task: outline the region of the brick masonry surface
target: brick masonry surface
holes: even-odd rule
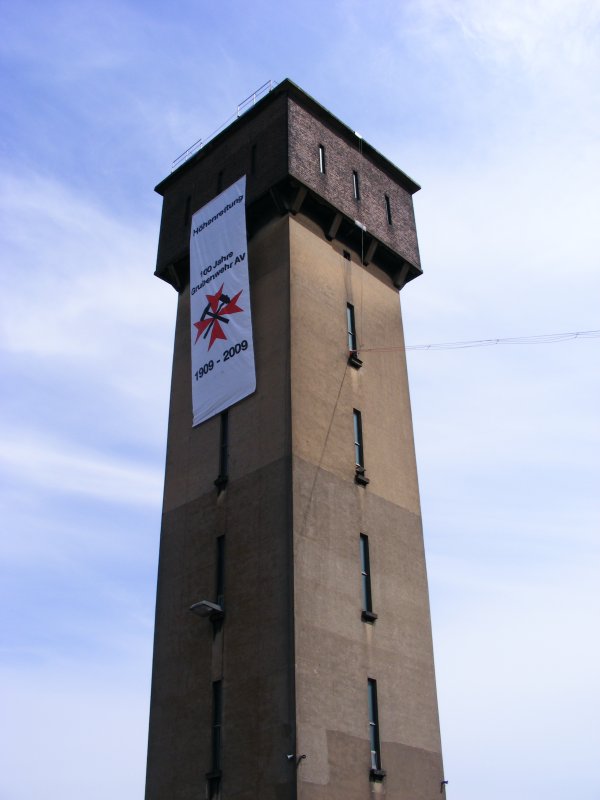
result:
[[[360,140],[357,136],[349,142],[290,98],[289,103],[289,172],[351,218],[359,220],[379,239],[416,266],[420,265],[412,198],[408,192],[378,167],[365,155],[360,152]],[[361,196],[358,201],[354,199],[352,172],[357,171]],[[319,144],[325,147],[326,171],[322,174],[319,167]],[[392,216],[392,225],[387,222],[385,195],[389,196]]]

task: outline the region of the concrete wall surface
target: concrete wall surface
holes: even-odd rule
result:
[[[146,799],[154,800],[190,800],[205,796],[211,761],[212,681],[223,680],[222,771],[221,796],[249,800],[253,798],[291,799],[295,791],[295,770],[285,756],[294,748],[293,629],[291,618],[291,504],[289,352],[289,257],[288,226],[285,218],[263,229],[249,245],[250,282],[257,374],[257,392],[229,410],[229,481],[220,494],[214,485],[219,463],[219,416],[192,429],[189,294],[187,289],[180,296],[175,341],[157,601]],[[219,626],[193,615],[188,608],[200,599],[216,600],[216,537],[225,535],[225,618]]]
[[[422,800],[439,796],[442,769],[427,586],[406,367],[398,294],[385,275],[348,259],[304,219],[290,220],[293,483],[294,521],[294,596],[298,751],[307,755],[298,768],[298,792],[302,800],[317,798],[357,800],[372,791],[399,800]],[[377,680],[382,767],[388,773],[380,786],[369,780],[370,760],[367,679]],[[373,625],[362,621],[361,574],[359,534],[369,536],[373,605],[378,617]],[[360,353],[364,365],[358,370],[348,365],[346,303],[354,304],[359,342],[369,346],[398,347],[394,351]],[[366,473],[371,482],[365,488],[354,483],[353,411],[356,407],[362,414]]]

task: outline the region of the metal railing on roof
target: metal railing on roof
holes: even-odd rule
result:
[[[246,98],[237,105],[237,109],[235,114],[231,116],[216,129],[206,137],[197,140],[172,162],[171,171],[174,171],[189,159],[231,123],[233,121],[238,118],[255,105],[258,100],[275,88],[277,81],[269,80],[253,92]]]

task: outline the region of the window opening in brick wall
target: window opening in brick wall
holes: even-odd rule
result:
[[[325,149],[323,145],[319,145],[318,149],[319,153],[319,167],[321,174],[325,174],[326,170],[325,153]]]
[[[360,200],[360,194],[359,177],[357,172],[353,170],[353,192],[355,200]]]
[[[385,197],[386,215],[388,224],[392,225],[392,219],[391,208],[390,199],[388,195],[386,193]]]

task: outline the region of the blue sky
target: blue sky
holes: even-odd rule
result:
[[[434,0],[271,4],[267,2],[1,2],[0,231],[0,354],[4,390],[0,398],[0,498],[3,526],[0,559],[0,681],[4,724],[0,736],[0,797],[5,800],[143,797],[155,583],[176,293],[153,277],[161,199],[152,192],[176,156],[231,115],[239,101],[267,80],[290,77],[424,186],[415,203],[424,275],[401,293],[408,344],[599,329],[599,4],[585,0]],[[456,800],[584,800],[598,797],[599,549],[598,466],[598,341],[593,339],[551,344],[408,353],[425,529],[448,798]]]

